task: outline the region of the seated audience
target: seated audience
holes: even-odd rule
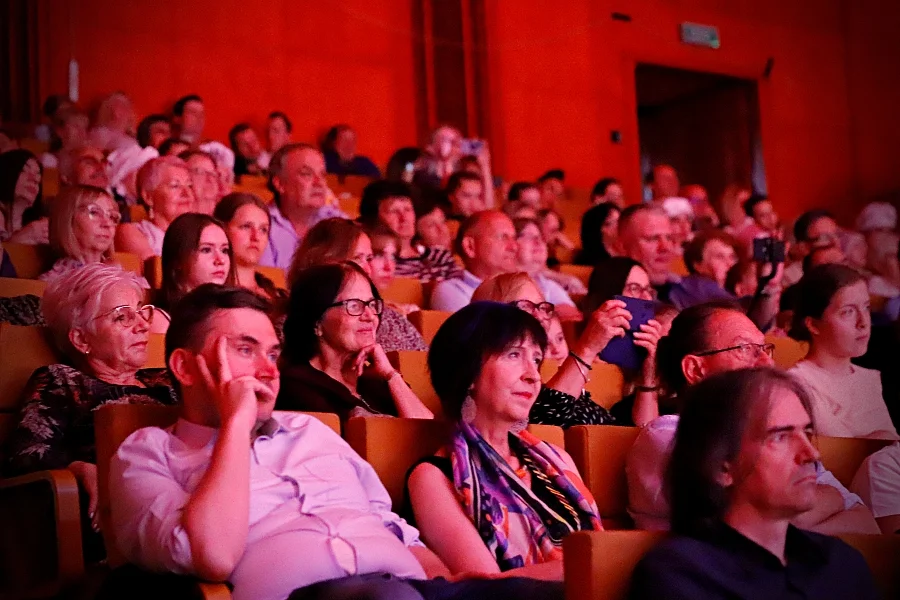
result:
[[[416,239],[418,243],[426,248],[433,248],[443,250],[452,250],[453,240],[448,226],[445,210],[437,203],[425,200],[414,204],[416,211]]]
[[[276,309],[287,300],[287,292],[277,287],[273,281],[258,271],[259,262],[268,242],[271,220],[267,205],[258,197],[249,193],[235,192],[224,197],[216,206],[213,215],[216,219],[225,224],[228,237],[232,245],[232,260],[235,272],[235,284],[250,290],[269,300]]]
[[[375,339],[384,306],[384,302],[366,272],[354,262],[317,265],[303,270],[293,278],[286,322],[284,326],[284,348],[281,358],[281,388],[276,406],[279,410],[298,410],[337,413],[343,422],[354,416],[386,415],[413,418],[433,418],[432,414],[406,384],[398,371],[391,365],[383,348]]]
[[[484,201],[484,188],[481,177],[462,171],[451,174],[446,187],[446,193],[449,199],[451,212],[450,218],[461,221],[486,208]]]
[[[156,311],[154,307],[143,303],[145,290],[139,277],[116,266],[93,263],[61,275],[49,284],[41,300],[41,307],[57,350],[66,364],[54,364],[37,369],[28,381],[18,422],[9,440],[6,470],[11,475],[51,469],[69,469],[75,475],[85,500],[81,505],[84,528],[98,530],[96,453],[94,437],[94,409],[107,403],[174,404],[177,400],[165,369],[144,369],[151,327]]]
[[[694,223],[694,229],[697,231],[704,231],[709,229],[718,228],[720,224],[720,218],[711,204],[709,200],[708,192],[704,186],[697,184],[689,184],[682,187],[679,193],[680,196],[686,198],[691,204],[695,216]]]
[[[433,385],[448,418],[456,423],[450,442],[433,457],[423,460],[410,471],[408,489],[412,510],[423,537],[454,574],[477,573],[492,577],[524,576],[537,579],[562,580],[562,541],[571,531],[602,529],[598,509],[568,454],[525,431],[530,409],[541,389],[540,367],[547,341],[543,327],[533,316],[508,305],[478,302],[457,312],[438,330],[428,360]]]
[[[895,443],[880,450],[867,457],[858,470],[850,488],[861,497],[870,508],[883,534],[900,534],[900,444]]]
[[[412,199],[413,189],[404,182],[381,180],[368,184],[363,191],[359,209],[360,213],[359,222],[370,228],[380,225],[389,228],[397,237],[399,245],[396,249],[396,276],[416,278],[424,282],[441,280],[461,276],[462,270],[447,246],[435,247],[413,243],[416,236],[416,218],[415,207]],[[437,208],[438,213],[432,217],[436,220],[442,218],[444,213]],[[445,222],[435,222],[435,228],[446,227]]]
[[[177,308],[167,342],[170,369],[179,383],[182,417],[170,429],[146,428],[134,433],[120,446],[110,465],[110,495],[114,536],[127,561],[152,571],[191,574],[207,581],[231,583],[234,599],[283,600],[289,596],[309,600],[344,597],[419,599],[517,597],[524,600],[562,598],[562,585],[524,580],[490,581],[475,579],[455,583],[430,577],[449,577],[447,567],[419,541],[418,532],[390,510],[390,498],[374,471],[335,432],[310,415],[272,412],[279,389],[278,358],[281,346],[263,300],[246,290],[204,285],[187,296]]]
[[[348,175],[366,176],[375,179],[381,179],[381,172],[370,158],[357,154],[357,139],[355,130],[346,124],[340,124],[332,127],[327,133],[322,144],[322,149],[326,164],[326,171],[342,177]]]
[[[669,293],[673,283],[680,281],[679,277],[670,271],[671,262],[675,257],[671,223],[667,215],[662,210],[651,205],[635,205],[627,208],[620,215],[617,241],[619,253],[640,263],[648,273],[651,283],[662,301],[669,302]]]
[[[870,299],[865,281],[859,273],[847,266],[830,264],[816,267],[806,274],[798,285],[790,334],[794,339],[809,342],[810,348],[806,357],[788,371],[809,389],[817,430],[824,436],[899,439],[882,396],[882,386],[879,372],[852,364],[852,359],[865,355],[871,335]]]
[[[564,197],[565,193],[565,172],[561,169],[551,169],[539,177],[537,181],[541,192],[541,209],[554,209],[558,201]]]
[[[212,215],[218,201],[222,198],[219,172],[215,161],[211,155],[199,150],[190,150],[180,154],[179,158],[185,161],[191,177],[192,187],[194,193],[196,204],[193,212],[208,215]]]
[[[90,132],[90,144],[107,153],[135,143],[135,127],[136,117],[131,99],[123,92],[117,91],[104,98],[98,109],[95,125]]]
[[[685,248],[684,259],[689,275],[673,285],[670,291],[669,300],[680,310],[698,304],[719,300],[732,300],[736,298],[724,288],[729,270],[738,263],[738,253],[735,240],[728,234],[715,229],[698,234]]]
[[[433,310],[455,312],[470,302],[472,294],[483,281],[498,274],[515,272],[517,248],[515,229],[511,220],[500,211],[483,211],[474,214],[462,223],[456,241],[456,251],[461,257],[466,268],[461,277],[442,281],[434,287],[430,305]]]
[[[266,125],[266,135],[267,149],[270,155],[272,155],[285,145],[291,143],[292,122],[284,112],[278,111],[273,111],[268,115]]]
[[[152,147],[142,148],[136,144],[132,144],[121,147],[109,154],[107,161],[109,165],[109,185],[120,208],[140,204],[137,192],[137,175],[141,167],[151,160],[159,157],[158,151]]]
[[[545,358],[561,363],[568,358],[568,345],[562,325],[558,315],[554,314],[550,319],[549,324],[546,328],[548,339],[548,343]]]
[[[296,252],[288,274],[288,281],[293,290],[294,283],[303,271],[313,266],[350,261],[355,262],[370,278],[373,252],[370,238],[359,225],[346,219],[333,218],[324,220],[312,228]],[[421,335],[403,314],[390,307],[386,307],[380,317],[376,336],[377,342],[388,352],[398,350],[426,350],[427,346]]]
[[[744,205],[744,210],[748,217],[752,218],[753,224],[743,230],[738,240],[748,251],[752,251],[752,240],[759,237],[781,237],[781,225],[779,217],[771,201],[765,195],[753,194]]]
[[[548,266],[556,266],[561,262],[557,255],[560,249],[570,253],[575,250],[575,245],[564,232],[565,224],[562,218],[555,210],[549,209],[543,209],[538,212],[536,221],[539,225],[542,236],[548,248]]]
[[[821,209],[814,209],[804,213],[795,221],[793,229],[795,243],[792,247],[792,252],[798,256],[799,261],[785,267],[784,286],[787,287],[798,282],[803,275],[802,260],[813,250],[819,248],[839,245],[839,228],[834,218],[828,211]]]
[[[308,144],[292,143],[280,148],[272,157],[269,167],[269,189],[274,193],[274,200],[268,209],[272,218],[269,241],[260,263],[264,266],[273,266],[287,270],[298,246],[309,230],[320,221],[331,217],[348,218],[338,207],[326,203],[328,189],[325,179],[324,158],[320,152]]]
[[[158,305],[165,310],[172,310],[181,298],[196,287],[208,283],[235,285],[235,269],[231,259],[232,255],[231,244],[223,223],[210,216],[197,213],[187,213],[176,218],[167,230],[162,251],[162,283],[158,293]]]
[[[900,248],[900,237],[896,232],[872,231],[868,236],[869,241],[866,268],[873,275],[868,278],[868,287],[870,295],[886,298],[892,298],[900,296],[900,261],[898,261],[898,248]]]
[[[675,253],[680,255],[683,251],[684,245],[688,243],[693,237],[693,232],[695,215],[694,209],[689,200],[685,198],[676,196],[667,198],[660,203],[660,207],[670,219],[673,243],[673,249]]]
[[[815,482],[818,452],[811,439],[814,431],[811,401],[803,388],[783,373],[765,367],[717,374],[689,389],[683,400],[683,410],[668,470],[674,536],[663,541],[641,559],[632,576],[629,598],[782,598],[790,596],[821,599],[874,598],[880,597],[863,556],[844,542],[828,536],[804,531],[796,525],[796,519],[817,508],[820,486]]]
[[[711,303],[692,307],[681,312],[673,321],[669,335],[660,341],[657,356],[658,372],[664,388],[680,397],[689,392],[689,387],[711,376],[722,372],[761,366],[772,366],[773,345],[766,343],[764,336],[737,306],[726,303]],[[628,485],[628,510],[639,529],[666,530],[670,528],[670,504],[665,491],[664,475],[680,420],[679,415],[664,415],[647,424],[641,431],[626,459],[626,473]],[[876,529],[870,512],[855,495],[847,491],[830,472],[817,463],[815,473],[817,482],[815,505],[790,518],[796,526],[826,534],[854,532],[871,533]],[[726,406],[733,396],[723,395],[715,400]]]
[[[581,248],[575,259],[575,263],[593,267],[614,255],[621,209],[617,205],[611,202],[597,203],[586,211],[582,219],[580,232]]]
[[[430,141],[424,152],[414,164],[414,178],[416,183],[424,187],[437,188],[443,188],[449,177],[457,170],[458,162],[462,155],[461,148],[462,134],[454,127],[447,125],[440,125],[432,133]]]
[[[548,250],[547,245],[542,236],[539,224],[535,220],[520,219],[513,221],[517,234],[517,268],[527,273],[538,287],[545,300],[553,304],[556,308],[555,312],[562,320],[581,320],[581,314],[567,292],[555,281],[546,275]]]
[[[160,114],[151,114],[144,118],[137,127],[137,141],[141,148],[152,147],[158,149],[165,140],[171,137],[171,125],[167,116]]]
[[[592,206],[609,203],[615,206],[620,210],[624,208],[625,203],[624,192],[620,180],[613,178],[602,178],[594,186],[591,193],[590,202]]]
[[[662,201],[671,197],[678,197],[680,186],[679,178],[677,172],[671,165],[665,164],[660,164],[653,167],[650,175],[650,187],[652,194],[652,200],[657,207],[661,206]]]
[[[116,233],[115,244],[118,251],[135,253],[142,261],[152,256],[162,255],[163,239],[170,224],[180,215],[194,211],[196,203],[192,187],[191,175],[185,162],[177,157],[162,156],[148,162],[138,171],[137,182],[138,196],[148,208],[148,219],[135,223],[122,223]]]
[[[163,141],[158,148],[160,156],[177,156],[182,153],[188,151],[192,148],[192,144],[189,142],[176,137],[170,137]]]
[[[59,157],[59,180],[62,185],[88,185],[105,189],[110,189],[111,185],[108,159],[101,150],[92,146],[81,146],[70,151],[61,153]]]
[[[370,277],[380,293],[384,294],[390,287],[396,277],[397,264],[396,259],[397,249],[400,245],[400,240],[392,230],[382,225],[377,225],[376,227],[367,229],[366,232],[370,240],[373,252],[370,264]],[[398,303],[386,300],[387,304],[393,309],[406,316],[414,312],[420,311],[423,307],[410,303]]]
[[[47,143],[52,142],[53,133],[52,130],[52,122],[57,112],[65,108],[71,107],[73,103],[68,95],[60,94],[52,94],[47,97],[41,107],[41,113],[45,122],[38,125],[34,128],[34,138],[42,142]]]
[[[226,173],[232,178],[235,161],[235,153],[219,141],[206,139],[203,134],[205,123],[205,103],[199,95],[191,94],[179,99],[173,106],[173,114],[172,121],[179,139],[190,144],[190,149],[198,149],[212,155],[220,172],[220,176]],[[176,154],[180,154],[184,150],[181,150]]]
[[[40,217],[33,214],[42,204],[42,169],[38,160],[29,150],[18,149],[0,154],[0,241],[34,245],[48,243],[48,222],[46,218],[34,218],[29,221],[29,217]]]
[[[41,165],[45,168],[59,168],[59,155],[85,145],[87,141],[89,121],[88,116],[82,111],[73,105],[61,109],[56,112],[53,119],[53,139],[50,147],[50,151],[43,154],[40,159]]]
[[[539,187],[535,183],[528,181],[514,182],[510,187],[507,198],[508,202],[507,207],[503,209],[509,214],[514,213],[517,207],[523,207],[532,209],[535,211],[541,210],[541,193]]]
[[[235,155],[234,174],[239,181],[242,175],[264,175],[268,167],[272,156],[263,149],[256,133],[248,123],[238,123],[229,132],[229,140],[231,148]]]

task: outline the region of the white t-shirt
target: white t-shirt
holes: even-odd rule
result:
[[[815,425],[819,434],[836,437],[899,439],[882,396],[880,372],[853,365],[851,374],[837,375],[828,372],[808,360],[803,360],[787,371],[804,385],[812,396]]]
[[[868,456],[860,467],[851,485],[851,489],[863,499],[867,506],[871,507],[874,517],[878,518],[900,514],[900,444],[896,443]]]

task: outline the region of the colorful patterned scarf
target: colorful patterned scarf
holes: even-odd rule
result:
[[[558,534],[551,537],[542,515],[548,515],[559,522],[564,536],[573,531],[566,521],[539,499],[506,462],[481,436],[471,425],[461,422],[448,447],[453,473],[453,482],[464,511],[497,561],[502,572],[522,566],[561,559],[562,551]],[[589,522],[592,530],[602,530],[596,503],[577,472],[565,462],[556,449],[526,431],[522,431],[516,438],[520,445],[538,467],[579,513],[581,523]]]

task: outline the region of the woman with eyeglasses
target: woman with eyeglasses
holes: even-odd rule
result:
[[[276,409],[338,413],[342,422],[354,416],[384,415],[411,418],[433,418],[433,414],[406,384],[398,371],[391,365],[383,348],[377,341],[376,335],[384,308],[384,303],[370,278],[357,263],[349,262],[313,266],[296,273],[291,288],[287,318],[283,328],[284,342],[280,366],[281,382]]]
[[[166,369],[145,369],[155,308],[143,302],[145,290],[139,277],[116,266],[93,263],[67,272],[50,282],[42,298],[42,311],[62,362],[38,368],[27,382],[16,428],[10,436],[5,469],[7,475],[18,475],[47,469],[69,469],[75,475],[83,496],[83,532],[98,531],[96,454],[94,432],[94,409],[107,403],[152,404],[174,404],[178,400]],[[87,557],[102,558],[102,547],[99,536],[88,536]]]

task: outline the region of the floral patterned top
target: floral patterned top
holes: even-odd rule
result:
[[[376,340],[382,347],[385,352],[398,351],[427,351],[428,347],[421,335],[408,319],[396,310],[385,306],[376,336]]]
[[[577,398],[558,390],[543,386],[529,414],[529,422],[533,424],[553,425],[567,428],[576,425],[609,425],[618,424],[617,419],[605,408],[595,403],[591,398],[590,392],[585,391]]]
[[[9,323],[13,325],[26,326],[44,326],[45,322],[41,310],[41,298],[36,295],[27,295],[8,297],[0,297],[0,323]]]
[[[38,368],[32,375],[26,387],[17,425],[10,436],[5,469],[9,475],[19,475],[41,470],[66,468],[73,461],[96,462],[93,410],[107,403],[174,405],[178,401],[168,372],[164,369],[145,369],[137,372],[136,377],[145,386],[109,384],[67,365],[55,364]]]

